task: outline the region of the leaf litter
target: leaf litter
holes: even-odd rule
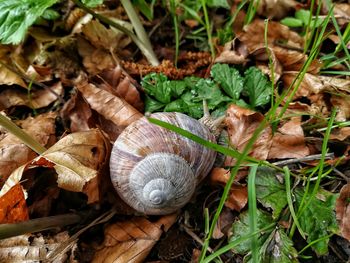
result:
[[[260,164],[255,180],[257,208],[255,212],[256,229],[264,229],[257,234],[257,249],[253,253],[251,239],[244,238],[251,232],[251,218],[247,176],[250,165],[248,161],[242,163],[214,229],[210,246],[212,251],[239,241],[237,245],[220,256],[222,260],[242,260],[253,263],[256,252],[260,262],[306,262],[307,258],[335,263],[349,256],[344,245],[335,242],[337,235],[350,241],[348,215],[348,154],[349,78],[341,73],[348,69],[348,62],[340,57],[348,54],[335,30],[326,29],[333,50],[332,58],[342,61],[329,66],[330,47],[322,46],[318,57],[311,62],[297,88],[295,80],[311,55],[304,47],[309,39],[305,36],[309,17],[318,29],[330,10],[323,4],[319,18],[311,16],[309,3],[298,3],[294,1],[260,1],[255,19],[243,27],[250,10],[248,6],[239,7],[236,2],[210,1],[206,5],[213,19],[214,44],[218,55],[210,56],[204,25],[205,17],[201,4],[184,1],[176,9],[181,35],[180,52],[176,55],[171,6],[156,5],[157,9],[143,1],[138,1],[143,24],[150,33],[155,53],[162,60],[159,66],[151,66],[141,55],[128,35],[82,11],[72,2],[47,1],[37,7],[28,0],[26,12],[33,13],[32,17],[23,16],[24,26],[5,27],[17,19],[13,12],[24,14],[24,8],[17,0],[7,6],[3,0],[0,16],[6,16],[1,25],[0,70],[0,109],[48,150],[39,156],[6,130],[0,129],[0,180],[2,188],[0,194],[0,223],[13,223],[39,217],[54,216],[70,210],[88,210],[104,217],[100,222],[103,228],[92,224],[64,227],[64,241],[57,241],[54,231],[16,237],[25,241],[21,244],[0,245],[0,256],[20,260],[41,260],[55,246],[63,260],[75,262],[146,262],[167,259],[174,262],[188,262],[192,259],[199,260],[201,247],[207,236],[205,207],[209,208],[208,218],[212,218],[224,187],[232,175],[230,171],[238,160],[228,155],[211,171],[210,184],[206,180],[191,201],[178,215],[143,218],[124,204],[112,189],[109,177],[108,164],[111,144],[128,125],[143,116],[144,112],[179,111],[196,118],[203,117],[203,99],[213,117],[225,116],[225,128],[228,134],[219,143],[239,152],[243,151],[259,126],[264,125],[248,155]],[[123,7],[113,2],[84,1],[99,13],[133,31]],[[349,4],[336,3],[333,12],[344,39],[348,40]],[[328,152],[336,157],[326,162],[320,157],[322,140],[326,140],[326,129],[333,107],[338,109],[329,137]],[[182,248],[173,255],[168,239],[183,234],[194,240],[188,249]],[[264,119],[285,90],[291,101],[283,99],[265,125]],[[223,18],[222,12],[237,17],[231,24]],[[290,183],[280,163],[291,170]],[[170,16],[161,19],[158,12],[163,8]],[[323,70],[340,70],[338,75],[324,74]],[[105,216],[104,212],[113,210],[112,214]],[[265,18],[275,18],[266,24]],[[84,260],[84,250],[89,252]],[[268,160],[270,168],[265,167]]]

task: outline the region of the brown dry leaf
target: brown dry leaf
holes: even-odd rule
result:
[[[116,63],[109,52],[103,49],[97,49],[91,45],[88,41],[80,37],[78,37],[77,42],[79,55],[83,58],[83,64],[89,74],[94,75],[96,75],[106,69],[115,67]]]
[[[38,235],[24,235],[18,236],[11,238],[0,240],[0,262],[40,262],[45,259],[46,256],[63,242],[69,239],[69,234],[66,232],[61,232],[52,237],[45,237],[40,234]],[[69,260],[69,254],[73,253],[72,249],[70,249],[64,253],[62,253],[59,257],[55,259],[54,263],[73,262]]]
[[[340,26],[346,25],[349,23],[350,19],[350,7],[349,3],[335,3],[334,12],[335,17],[337,17],[337,21]]]
[[[14,171],[10,176],[3,187],[0,192],[0,196],[6,193],[11,187],[19,182],[22,178],[24,171],[40,166],[54,168],[58,175],[57,182],[59,187],[69,191],[85,193],[88,197],[88,203],[92,203],[98,201],[100,196],[99,187],[101,183],[100,172],[106,164],[110,150],[110,145],[100,130],[96,129],[88,131],[70,134],[60,140],[41,155],[25,165],[23,165]]]
[[[350,185],[349,183],[342,187],[340,194],[337,200],[336,201],[336,218],[337,218],[341,233],[342,237],[347,238],[345,239],[350,240],[350,205],[349,201],[350,197]]]
[[[232,212],[228,208],[224,208],[220,215],[216,225],[214,229],[213,236],[214,239],[219,239],[225,236],[229,236],[228,233],[230,230],[232,226],[232,222],[234,222],[234,216]]]
[[[27,86],[23,79],[16,74],[5,67],[1,65],[0,66],[0,85],[12,85],[16,84],[22,87],[27,88]],[[14,53],[13,47],[12,47],[8,45],[0,45],[0,58],[1,62],[6,64],[8,65],[12,65],[12,64]]]
[[[36,156],[36,153],[34,152],[15,136],[9,133],[4,133],[0,140],[0,188],[7,179],[10,174],[17,168],[31,160]],[[55,129],[55,123],[56,113],[52,112],[48,112],[50,113],[41,114],[34,118],[29,116],[26,120],[20,121],[18,123],[24,130],[43,146],[50,146],[56,142]]]
[[[101,262],[106,263],[115,263],[134,262],[132,263],[142,262],[147,256],[154,245],[156,244],[163,232],[167,232],[170,227],[176,222],[177,217],[176,213],[171,215],[164,216],[155,222],[151,222],[144,218],[140,217],[133,217],[130,221],[118,222],[108,226],[105,230],[105,239],[102,248],[97,251],[94,256],[93,263],[97,263]]]
[[[26,203],[24,194],[22,188],[20,184],[17,184],[11,188],[6,194],[0,197],[0,224],[14,223],[27,220],[29,219],[28,209]]]
[[[76,85],[77,89],[80,91],[91,107],[93,109],[103,116],[104,118],[113,122],[119,129],[121,131],[130,124],[143,116],[142,114],[124,100],[119,98],[104,90],[98,88],[94,85],[90,83],[85,83],[82,81]]]
[[[314,94],[319,94],[319,93],[328,91],[333,92],[344,92],[349,93],[350,89],[350,80],[332,77],[315,75],[308,73],[306,73],[294,97],[296,99],[302,97],[309,97]],[[283,79],[285,87],[289,87],[297,76],[298,72],[288,72],[283,75]]]
[[[47,106],[58,99],[57,95],[61,95],[63,93],[63,89],[62,85],[59,81],[50,88],[57,94],[52,93],[49,89],[44,89],[36,90],[32,92],[30,98],[27,93],[29,92],[16,89],[6,89],[0,93],[0,110],[8,109],[8,108],[16,106],[26,106],[35,109],[41,108]]]
[[[222,52],[216,57],[214,62],[217,63],[239,64],[243,64],[248,61],[247,59],[248,55],[248,51],[246,45],[242,43],[237,37],[230,42],[226,43]]]
[[[332,129],[332,131],[330,135],[330,139],[334,139],[338,140],[343,141],[349,137],[350,135],[350,127],[343,127],[345,128]]]
[[[278,22],[273,21],[269,21],[268,25],[267,34],[268,47],[273,48],[276,46],[275,43],[277,40],[282,41],[287,45],[296,48],[303,48],[304,43],[304,39],[297,33],[289,29],[289,27],[283,25]],[[245,27],[243,32],[238,35],[238,38],[247,46],[249,51],[256,50],[257,46],[265,43],[264,35],[265,29],[265,25],[264,20],[259,19],[255,19],[252,23]]]
[[[274,135],[272,139],[272,145],[268,155],[268,159],[274,159],[295,158],[299,158],[304,157],[310,154],[309,148],[305,145],[305,139],[303,130],[301,126],[301,121],[299,117],[294,117],[289,121],[282,126],[278,130]]]
[[[343,97],[341,94],[337,95],[334,95],[332,94],[330,101],[333,106],[333,107],[337,108],[336,122],[337,121],[338,121],[342,122],[348,120],[350,117],[350,101],[348,93],[347,95],[343,94]]]
[[[99,76],[106,82],[98,86],[101,88],[106,90],[114,95],[124,99],[132,106],[141,112],[144,108],[144,104],[141,99],[140,94],[135,85],[137,85],[137,82],[127,75],[118,64],[115,68],[103,71]]]
[[[64,121],[68,121],[69,119],[70,124],[70,128],[71,132],[87,131],[94,127],[95,127],[93,119],[93,114],[89,105],[83,98],[80,92],[76,92],[76,93],[72,95],[70,99],[66,102],[62,109],[60,113],[61,116]]]
[[[255,112],[251,110],[239,107],[239,106],[233,104],[229,106],[229,107],[226,113],[226,117],[225,121],[228,128],[228,132],[230,140],[230,145],[239,151],[242,152],[245,146],[250,139],[257,128],[260,124],[264,117],[261,113]],[[265,127],[255,142],[249,154],[251,156],[258,159],[264,160],[268,157],[268,153],[272,143],[272,131],[270,127]]]
[[[257,12],[260,15],[270,18],[274,18],[279,19],[284,17],[293,9],[298,5],[300,5],[299,3],[293,0],[260,0],[258,5]]]
[[[231,187],[229,196],[226,202],[225,201],[225,206],[231,209],[236,211],[240,211],[246,206],[248,199],[247,187],[238,183],[234,183]],[[230,176],[230,171],[223,168],[213,168],[211,172],[210,178],[212,183],[215,184],[219,184],[223,186],[225,186]]]

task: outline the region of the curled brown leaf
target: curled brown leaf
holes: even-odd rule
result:
[[[349,204],[350,196],[350,184],[348,183],[341,189],[340,194],[337,200],[336,201],[336,215],[339,225],[341,233],[342,236],[348,240],[350,240],[350,202]]]

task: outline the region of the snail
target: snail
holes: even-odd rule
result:
[[[176,133],[150,123],[145,116],[127,126],[119,136],[113,146],[110,161],[110,172],[113,185],[120,197],[130,206],[140,213],[151,215],[161,215],[171,213],[181,208],[191,199],[198,184],[210,171],[215,161],[216,152]],[[167,122],[191,132],[204,139],[212,142],[216,142],[216,129],[224,118],[213,121],[210,117],[209,112],[205,109],[204,117],[199,121],[181,113],[171,112],[153,113],[151,117]]]

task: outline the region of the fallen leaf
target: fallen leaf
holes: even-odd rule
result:
[[[350,241],[350,207],[349,203],[350,197],[350,185],[349,183],[345,185],[344,185],[340,191],[340,194],[336,201],[335,210],[336,208],[336,216],[339,226],[341,232],[341,236],[345,238]]]
[[[225,236],[225,235],[229,237],[228,232],[231,231],[232,222],[234,222],[234,215],[229,208],[224,208],[220,214],[219,218],[216,225],[214,229],[213,236],[211,236],[215,239],[219,239]]]
[[[104,90],[97,88],[94,84],[81,82],[76,85],[77,89],[80,91],[91,107],[105,118],[112,121],[121,131],[130,124],[143,116],[142,114],[124,100],[119,98]]]
[[[118,64],[116,67],[111,69],[105,70],[98,75],[103,79],[104,83],[100,84],[99,87],[109,92],[114,95],[119,97],[123,99],[136,109],[141,112],[144,108],[144,104],[141,99],[140,94],[135,85],[137,85],[137,82],[129,76],[127,74]]]
[[[225,206],[231,209],[231,210],[240,211],[245,207],[248,201],[248,196],[247,187],[236,182],[232,184],[230,191],[229,196],[225,203]],[[223,168],[215,168],[217,167],[213,168],[210,175],[210,179],[213,184],[218,184],[224,186],[225,186],[230,177],[230,171]]]
[[[237,64],[243,64],[247,62],[248,52],[246,45],[239,40],[237,37],[230,42],[226,43],[222,51],[215,59],[214,63],[218,63]]]
[[[285,123],[282,127],[278,128],[277,132],[273,135],[271,148],[268,154],[268,159],[299,158],[304,157],[310,154],[309,150],[305,143],[305,139],[303,130],[301,126],[301,121],[299,117],[294,117],[289,121]]]
[[[4,194],[15,184],[22,180],[23,172],[29,169],[41,166],[55,169],[58,175],[57,182],[59,187],[69,191],[85,193],[88,197],[88,203],[92,203],[98,201],[100,196],[99,187],[101,178],[100,172],[106,164],[110,150],[110,145],[100,130],[97,129],[88,131],[70,134],[60,140],[41,155],[36,158],[32,161],[16,169],[9,177],[0,192],[0,197]]]
[[[337,23],[341,26],[348,24],[350,19],[350,7],[348,3],[335,3],[334,10],[334,16],[337,17]]]
[[[350,135],[350,127],[342,127],[344,128],[332,129],[330,136],[330,140],[331,139],[335,140],[334,139],[338,140],[343,141],[349,137]]]
[[[293,0],[262,0],[258,2],[258,4],[257,13],[266,17],[279,19],[285,17],[290,11],[296,7],[299,3]]]
[[[3,84],[8,85],[13,85],[15,84],[25,88],[27,88],[27,86],[23,79],[20,77],[15,73],[11,71],[4,66],[0,64],[0,84],[3,85]],[[12,66],[13,57],[14,51],[12,47],[8,45],[0,45],[0,59],[2,63]]]
[[[0,240],[0,262],[39,262],[43,260],[46,256],[63,242],[69,239],[69,235],[68,232],[62,232],[50,237],[41,236],[41,234],[37,235],[24,235],[18,236],[11,238]],[[55,259],[54,263],[61,263],[69,261],[69,254],[73,253],[74,246],[61,254]]]
[[[171,215],[164,216],[155,222],[151,222],[146,219],[141,217],[133,217],[130,221],[118,222],[108,226],[105,230],[105,239],[101,249],[97,250],[94,256],[93,263],[103,262],[105,263],[112,262],[117,263],[132,262],[136,263],[141,262],[145,259],[154,245],[156,244],[163,232],[167,232],[170,227],[176,222],[177,217],[176,213]]]
[[[26,163],[34,158],[37,154],[28,147],[19,139],[12,134],[5,132],[0,140],[0,188],[11,173],[17,168]],[[56,142],[55,129],[55,123],[56,113],[50,112],[45,114],[41,114],[34,118],[29,116],[26,120],[20,121],[18,123],[24,130],[43,146],[50,146]]]
[[[29,219],[28,209],[26,203],[24,194],[22,188],[20,184],[17,184],[11,188],[6,194],[0,197],[0,224],[4,224],[13,223],[24,221]]]
[[[0,93],[0,110],[8,109],[8,108],[16,106],[26,106],[35,109],[41,108],[47,106],[58,99],[58,95],[62,95],[63,91],[62,84],[59,82],[50,87],[51,91],[48,89],[41,89],[30,92],[30,96],[28,96],[28,91],[24,91],[16,89],[6,89]]]
[[[337,94],[332,94],[330,101],[333,107],[337,109],[337,112],[335,120],[341,122],[343,122],[349,119],[350,117],[350,104],[349,95],[341,94],[339,93],[335,93]],[[349,87],[350,89],[350,85],[349,83]]]
[[[239,107],[239,106],[233,104],[228,107],[225,120],[227,127],[230,141],[230,145],[239,151],[242,152],[245,146],[251,138],[253,134],[257,128],[260,124],[264,117],[261,113],[255,112],[251,110]],[[272,131],[270,127],[265,127],[258,137],[250,151],[249,155],[258,159],[264,160],[268,157],[268,153],[272,143]]]

